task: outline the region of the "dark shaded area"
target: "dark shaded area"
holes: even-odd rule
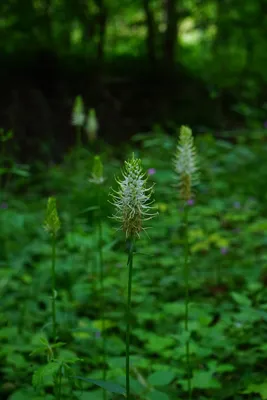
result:
[[[54,157],[75,143],[75,132],[70,122],[73,102],[76,95],[81,94],[88,108],[95,108],[101,127],[100,134],[108,143],[116,144],[128,139],[135,133],[149,131],[157,123],[172,134],[177,124],[188,124],[200,131],[206,128],[217,129],[235,127],[243,121],[231,110],[236,98],[230,93],[226,93],[215,99],[211,98],[209,92],[201,80],[193,77],[183,68],[178,66],[172,73],[162,66],[153,70],[143,62],[136,60],[134,67],[132,60],[123,60],[119,63],[108,66],[101,71],[89,60],[79,58],[68,60],[60,60],[54,53],[40,52],[31,56],[22,63],[22,58],[7,60],[1,74],[3,78],[3,96],[1,100],[0,126],[13,129],[20,155],[24,161],[37,156],[45,157],[49,147]]]
[[[264,124],[266,109],[265,105],[267,50],[266,36],[267,28],[266,3],[261,0],[227,1],[211,0],[204,1],[148,0],[121,3],[102,0],[71,0],[67,2],[47,0],[21,2],[17,0],[0,4],[0,42],[2,53],[0,70],[2,92],[0,100],[0,127],[13,130],[17,156],[25,162],[38,157],[48,159],[58,157],[75,142],[75,134],[69,122],[74,99],[78,95],[82,96],[87,108],[95,108],[100,125],[100,136],[109,143],[119,143],[137,132],[150,131],[156,123],[170,133],[174,132],[180,124],[190,124],[196,133],[210,129],[214,131],[244,127],[258,127]]]

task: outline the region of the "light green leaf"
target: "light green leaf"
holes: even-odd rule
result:
[[[94,328],[100,330],[98,331],[103,331],[113,327],[117,325],[113,322],[113,321],[105,319],[106,320],[97,320],[93,321],[92,325]]]
[[[148,377],[148,382],[153,386],[164,386],[170,384],[171,382],[174,378],[175,377],[175,373],[172,371],[156,371]]]
[[[241,392],[245,394],[256,393],[260,395],[261,399],[266,400],[267,398],[267,382],[265,382],[261,384],[250,384],[245,391]]]
[[[111,382],[104,381],[100,380],[93,379],[76,376],[75,378],[86,382],[91,383],[100,387],[112,393],[116,393],[125,395],[125,389],[121,386],[115,383]]]
[[[232,292],[231,295],[234,300],[237,303],[241,306],[251,306],[251,301],[248,297],[243,294],[238,293],[236,292]]]
[[[192,386],[195,388],[199,389],[203,389],[220,388],[220,385],[218,381],[214,379],[212,375],[212,371],[198,371],[194,373],[192,381]]]
[[[155,391],[150,392],[147,396],[150,400],[169,400],[169,396],[165,393],[155,390]]]
[[[34,372],[32,379],[32,385],[35,387],[39,386],[43,384],[45,378],[52,377],[57,373],[60,367],[60,364],[55,362],[51,362],[51,363],[41,367]]]

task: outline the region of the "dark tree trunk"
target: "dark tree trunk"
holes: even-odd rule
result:
[[[166,0],[165,2],[166,24],[166,28],[163,45],[164,62],[167,68],[171,70],[174,68],[176,53],[177,44],[178,26],[178,17],[177,4],[177,0]]]
[[[156,34],[157,36],[156,30],[156,26],[154,17],[153,12],[150,6],[150,0],[143,0],[143,4],[146,17],[147,31],[147,39],[146,37],[147,43],[147,49],[149,61],[153,64],[155,63],[156,59]]]
[[[87,40],[91,41],[94,36],[95,36],[97,28],[97,26],[96,28],[97,22],[93,13],[90,13],[90,11],[88,11],[88,1],[86,0],[77,0],[77,5],[76,12],[77,16],[83,25],[84,39]]]
[[[106,34],[107,26],[107,10],[105,5],[104,0],[95,0],[95,2],[97,6],[99,11],[97,17],[98,35],[97,56],[97,61],[99,65],[102,65],[104,59],[105,47]]]

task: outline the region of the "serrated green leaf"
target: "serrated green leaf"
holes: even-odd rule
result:
[[[43,384],[45,378],[52,377],[57,373],[60,367],[60,364],[55,362],[52,362],[48,364],[39,368],[39,369],[34,372],[32,379],[32,385],[35,387],[37,387]]]

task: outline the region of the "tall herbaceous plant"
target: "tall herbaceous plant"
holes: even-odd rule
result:
[[[99,267],[99,277],[101,297],[100,311],[101,315],[101,325],[102,345],[103,359],[102,357],[103,365],[103,373],[102,377],[105,382],[106,378],[106,345],[105,322],[105,317],[104,313],[105,309],[104,284],[104,268],[103,251],[102,247],[103,245],[102,222],[101,196],[101,192],[104,181],[105,182],[103,165],[100,157],[95,155],[91,176],[89,180],[96,187],[97,199],[96,211],[97,229],[98,227],[97,234],[98,235],[97,242],[98,261]],[[105,400],[106,396],[106,392],[104,389],[103,394],[103,399]]]
[[[194,141],[191,129],[186,126],[182,126],[181,128],[173,163],[176,176],[177,186],[180,200],[183,204],[184,234],[184,270],[185,293],[185,330],[187,334],[186,349],[187,380],[188,384],[188,396],[190,400],[192,397],[192,387],[191,383],[192,375],[192,371],[190,359],[190,335],[188,327],[189,314],[190,286],[190,266],[189,253],[188,228],[188,218],[189,206],[191,203],[194,196],[194,188],[198,182],[198,166],[195,146],[194,145]]]
[[[119,222],[121,231],[122,229],[128,242],[128,260],[127,264],[128,270],[128,286],[127,297],[126,320],[126,398],[129,400],[130,396],[130,338],[131,328],[130,324],[131,302],[131,296],[134,250],[135,242],[139,237],[141,232],[146,229],[144,225],[145,221],[151,219],[155,214],[152,209],[151,195],[153,191],[153,186],[147,186],[147,176],[143,171],[141,160],[137,158],[133,154],[131,159],[125,162],[124,168],[122,172],[122,180],[117,180],[118,186],[118,190],[111,193],[112,199],[112,203],[115,208],[115,212],[112,218]]]
[[[56,298],[57,294],[56,289],[56,239],[57,233],[60,228],[60,221],[58,215],[56,203],[56,200],[53,196],[48,198],[46,215],[44,223],[44,229],[50,234],[51,238],[51,271],[52,293],[52,316],[53,338],[55,344],[57,337],[57,329],[56,306]]]

